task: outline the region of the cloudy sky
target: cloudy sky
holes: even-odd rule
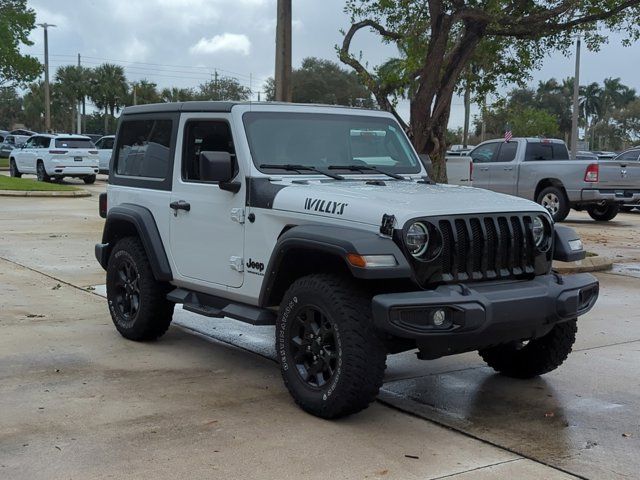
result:
[[[257,93],[261,89],[265,79],[273,74],[276,0],[30,0],[29,5],[37,11],[37,21],[58,25],[49,34],[50,61],[52,74],[57,66],[77,62],[77,54],[81,53],[84,66],[95,66],[106,61],[122,65],[130,82],[145,78],[155,82],[161,87],[193,87],[209,79],[215,70],[220,74],[234,77]],[[293,0],[293,63],[295,68],[307,55],[336,60],[335,45],[341,41],[340,29],[348,29],[349,19],[343,12],[344,0]],[[640,76],[636,73],[640,55],[640,44],[624,49],[618,36],[612,36],[609,44],[596,53],[583,52],[581,83],[600,82],[607,77],[621,77],[623,82],[640,91]],[[574,58],[555,53],[548,58],[540,71],[534,73],[532,84],[551,77],[562,78],[572,75]],[[353,52],[361,51],[372,65],[395,54],[391,47],[382,47],[375,35],[363,34],[353,45]],[[43,58],[42,32],[40,28],[32,33],[34,45],[24,50]],[[462,125],[464,112],[461,99],[455,99],[450,127]],[[406,105],[401,108],[406,115]]]

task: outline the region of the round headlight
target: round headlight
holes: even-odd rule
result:
[[[429,235],[427,226],[419,222],[414,222],[408,229],[406,235],[406,245],[410,253],[415,257],[420,257],[426,252],[429,241]]]
[[[535,244],[538,248],[542,247],[545,241],[546,228],[545,227],[545,220],[541,216],[537,216],[533,218],[532,231],[533,237]]]

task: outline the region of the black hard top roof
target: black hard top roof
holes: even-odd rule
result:
[[[123,109],[123,115],[151,113],[170,112],[231,112],[232,107],[236,105],[270,105],[293,106],[315,107],[319,106],[323,107],[327,107],[362,110],[362,108],[337,105],[304,104],[280,102],[267,102],[211,101],[188,101],[186,102],[177,102],[149,104],[134,106],[128,106]]]

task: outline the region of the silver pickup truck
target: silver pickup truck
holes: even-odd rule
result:
[[[640,203],[640,162],[629,162],[617,160],[570,160],[568,149],[563,141],[537,138],[514,138],[510,141],[493,140],[482,143],[469,154],[473,162],[473,186],[533,200],[547,208],[556,222],[564,221],[571,209],[586,210],[593,219],[599,221],[609,221],[616,216],[623,205]]]

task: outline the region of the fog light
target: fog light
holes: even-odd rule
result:
[[[572,251],[578,251],[583,249],[583,245],[581,240],[579,239],[575,239],[577,240],[572,240],[568,242],[569,246]]]
[[[446,319],[446,313],[444,309],[438,309],[433,312],[432,317],[432,321],[433,325],[437,326],[441,326],[445,323]]]

